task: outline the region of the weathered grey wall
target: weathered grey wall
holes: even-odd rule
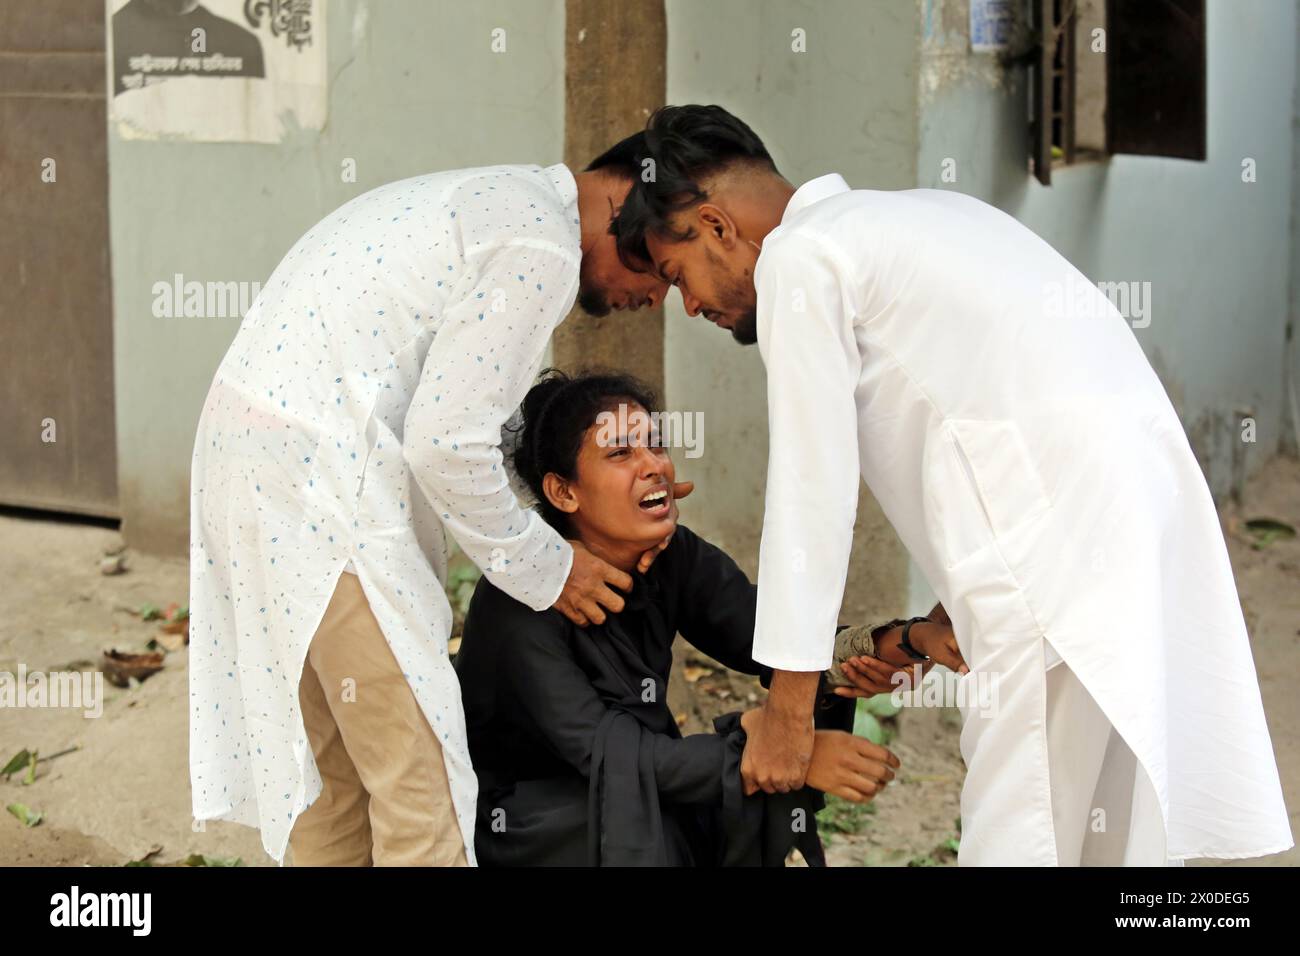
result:
[[[1284,394],[1283,425],[1280,446],[1284,452],[1293,456],[1300,456],[1300,343],[1297,339],[1297,332],[1300,328],[1300,14],[1296,18],[1294,35],[1296,71],[1296,81],[1293,88],[1292,149],[1292,172],[1290,262],[1290,292],[1283,379]]]
[[[1296,4],[1289,0],[1207,0],[1208,83],[1208,161],[1198,162],[1129,156],[1053,169],[1053,185],[1045,189],[1028,174],[1025,71],[1002,71],[992,56],[968,51],[968,0],[918,0],[922,27],[918,185],[962,190],[999,206],[1042,236],[1094,281],[1149,281],[1152,292],[1150,326],[1134,331],[1176,405],[1215,493],[1225,494],[1233,479],[1234,455],[1245,455],[1245,468],[1252,469],[1277,450],[1282,427],[1285,328],[1290,305],[1293,115],[1296,55]],[[1258,442],[1244,446],[1238,407],[1254,407]],[[1256,160],[1257,182],[1242,182],[1242,160]],[[956,160],[957,182],[941,182],[942,163]]]
[[[299,134],[278,145],[124,141],[109,131],[110,205],[120,495],[124,534],[137,549],[183,552],[187,548],[189,462],[198,415],[211,378],[238,325],[238,319],[160,319],[152,316],[152,284],[178,273],[198,281],[264,281],[298,236],[333,208],[381,183],[438,169],[511,162],[548,164],[561,161],[563,146],[564,3],[557,0],[329,0],[328,10],[329,114],[324,131]],[[491,30],[506,28],[506,52],[491,52]],[[342,181],[343,159],[356,159],[356,183]]]
[[[1058,171],[1050,190],[1028,176],[1023,72],[1003,73],[990,57],[969,54],[966,34],[967,0],[709,0],[668,0],[667,102],[718,102],[743,116],[764,136],[784,173],[795,183],[835,170],[857,186],[898,189],[918,185],[960,189],[1000,205],[1041,234],[1094,279],[1152,281],[1153,321],[1137,333],[1178,406],[1217,491],[1225,490],[1240,432],[1233,409],[1255,406],[1260,441],[1248,449],[1248,464],[1277,448],[1282,430],[1284,346],[1288,309],[1300,312],[1300,288],[1291,281],[1292,257],[1300,252],[1293,225],[1293,130],[1297,21],[1294,2],[1209,0],[1209,162],[1197,163],[1130,157]],[[178,273],[202,281],[262,281],[301,233],[329,210],[376,184],[429,170],[495,162],[556,162],[564,149],[564,5],[562,0],[332,0],[328,6],[330,84],[327,128],[270,146],[108,140],[120,494],[126,534],[137,548],[185,550],[189,459],[196,418],[211,376],[238,324],[234,319],[159,319],[151,316],[152,284]],[[666,311],[664,357],[669,407],[705,413],[705,458],[678,461],[682,475],[700,483],[684,518],[755,571],[767,457],[762,361],[702,320],[689,320],[671,295]],[[845,615],[894,613],[908,590],[907,560],[875,506],[864,494]],[[1258,182],[1241,183],[1240,162],[1247,155],[1257,160]],[[508,52],[491,53],[490,30],[508,29]],[[958,160],[956,184],[938,181],[945,157]],[[341,162],[351,156],[357,163],[357,183],[342,182]],[[791,50],[795,29],[804,30],[806,53]]]
[[[718,103],[747,121],[764,140],[784,175],[796,184],[829,172],[841,172],[852,185],[903,189],[915,183],[917,149],[917,13],[914,0],[793,2],[776,0],[668,0],[668,103]],[[733,555],[752,577],[756,571],[768,453],[765,384],[761,359],[755,346],[744,350],[706,320],[686,317],[676,294],[669,296],[665,312],[666,397],[670,408],[704,413],[704,456],[693,460],[678,456],[679,475],[697,481],[696,493],[682,505],[685,522]],[[843,620],[899,614],[908,594],[907,557],[876,505],[865,492],[861,495],[854,553],[842,616]],[[792,50],[795,29],[804,30],[806,53]]]

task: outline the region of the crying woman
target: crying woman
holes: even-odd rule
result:
[[[582,629],[553,609],[535,612],[482,579],[471,602],[456,666],[462,686],[471,755],[480,785],[475,845],[479,863],[490,866],[577,865],[781,865],[796,846],[811,865],[825,863],[814,819],[825,791],[865,803],[892,779],[899,760],[887,750],[850,734],[853,699],[825,694],[805,788],[795,792],[745,795],[740,770],[747,734],[762,710],[732,713],[715,719],[714,732],[682,736],[666,699],[676,635],[733,670],[768,680],[771,674],[751,658],[756,589],[728,555],[677,523],[673,464],[651,427],[655,400],[648,387],[627,376],[549,372],[528,393],[513,458],[514,471],[530,490],[542,515],[560,532],[631,575],[634,583],[622,611]],[[671,534],[671,541],[644,574],[637,571],[639,557]],[[625,434],[611,434],[609,422],[627,423]]]

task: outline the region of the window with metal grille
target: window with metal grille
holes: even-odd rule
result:
[[[1031,0],[1031,26],[1040,40],[1031,71],[1031,160],[1035,177],[1050,186],[1052,167],[1122,153],[1204,160],[1206,155],[1206,69],[1204,0]]]

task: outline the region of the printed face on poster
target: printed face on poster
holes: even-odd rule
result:
[[[324,128],[327,100],[324,0],[108,0],[109,20],[110,118],[122,138],[233,142],[279,143],[289,130]]]

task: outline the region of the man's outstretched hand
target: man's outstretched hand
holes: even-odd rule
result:
[[[624,608],[624,599],[612,587],[626,592],[631,590],[633,583],[631,576],[589,552],[580,541],[570,541],[574,553],[571,569],[561,594],[553,606],[578,626],[585,627],[591,624],[604,624],[606,612],[617,613]]]
[[[840,663],[840,670],[853,686],[837,686],[832,692],[841,697],[871,697],[880,694],[889,694],[896,690],[909,690],[919,683],[922,672],[919,667],[908,668],[895,666],[876,657],[859,656],[846,659]]]
[[[657,545],[644,552],[638,562],[638,571],[642,574],[646,573],[658,554],[666,548],[671,540],[672,532]],[[694,489],[694,482],[687,481],[674,483],[672,497],[674,502],[689,495]]]

